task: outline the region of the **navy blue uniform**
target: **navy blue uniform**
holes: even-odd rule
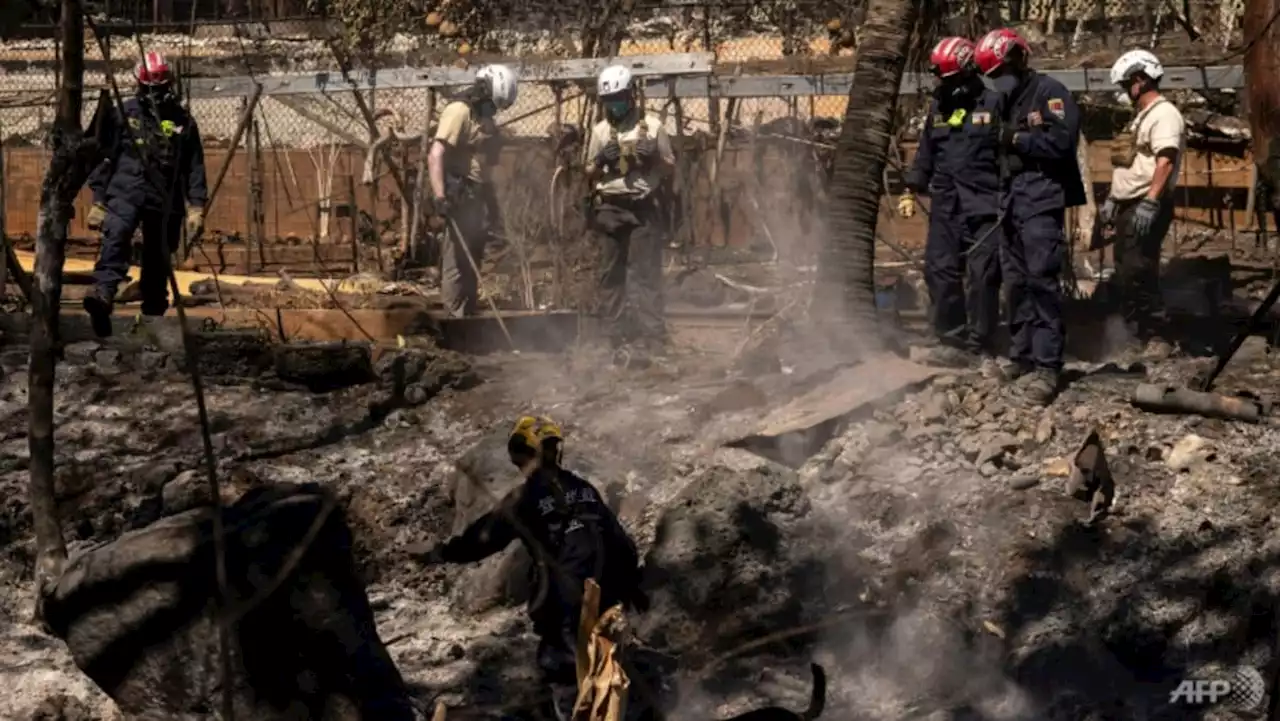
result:
[[[530,598],[528,612],[540,641],[536,660],[547,681],[554,684],[576,684],[575,650],[584,580],[594,578],[601,588],[600,611],[619,603],[635,606],[639,596],[639,555],[633,542],[592,484],[568,471],[539,471],[501,500],[500,507],[476,520],[463,533],[440,546],[440,559],[449,563],[476,563],[499,552],[519,537],[535,560],[531,584],[537,589]]]
[[[935,330],[942,339],[961,342],[978,352],[992,352],[992,338],[998,321],[1000,276],[998,227],[1000,94],[988,90],[956,109],[942,107],[936,98],[931,105],[913,166],[904,179],[908,188],[932,198],[925,258],[925,280],[932,298]],[[967,304],[965,286],[966,274],[968,281]]]
[[[1065,338],[1060,277],[1065,240],[1064,209],[1085,204],[1084,186],[1078,170],[1077,151],[1081,114],[1069,91],[1057,80],[1031,71],[1007,100],[1003,120],[1007,131],[1017,131],[1005,153],[1007,187],[1004,192],[1003,272],[1009,287],[1011,361],[1055,372],[1061,371]]]
[[[128,128],[114,118],[108,133],[107,157],[88,179],[94,202],[108,208],[103,224],[100,255],[94,273],[97,294],[104,299],[113,299],[119,284],[126,278],[131,258],[131,239],[140,225],[143,233],[143,247],[141,287],[144,315],[162,315],[168,307],[165,265],[168,255],[177,249],[184,217],[184,205],[202,209],[208,199],[203,148],[195,120],[174,100],[154,104],[147,100],[132,97],[122,104]]]

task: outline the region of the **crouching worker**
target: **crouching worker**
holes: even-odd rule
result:
[[[662,290],[662,250],[666,240],[665,223],[660,201],[661,189],[675,167],[674,153],[661,120],[638,104],[632,73],[625,66],[605,67],[598,79],[598,94],[604,109],[604,119],[595,125],[588,140],[586,174],[593,191],[587,202],[587,216],[601,249],[599,276],[599,311],[606,335],[615,350],[632,344],[631,353],[617,356],[643,365],[650,354],[660,354],[666,340]]]
[[[601,589],[600,610],[619,604],[642,612],[648,605],[639,587],[639,556],[633,541],[592,484],[560,466],[563,438],[560,428],[548,418],[524,416],[516,424],[508,440],[508,454],[526,481],[501,500],[496,508],[471,524],[462,534],[416,556],[424,564],[479,562],[503,550],[518,537],[535,560],[528,611],[539,641],[537,661],[545,683],[550,687],[555,715],[563,721],[569,720],[577,692],[575,649],[584,584],[588,578],[594,579]]]
[[[82,301],[98,337],[111,335],[111,315],[119,284],[126,279],[132,255],[132,237],[141,226],[143,244],[141,268],[142,321],[164,315],[167,309],[169,256],[177,250],[184,219],[189,238],[202,230],[207,191],[203,148],[196,122],[182,106],[174,89],[171,68],[159,53],[149,51],[135,68],[136,96],[122,102],[127,128],[117,117],[110,127],[106,150],[108,157],[88,178],[94,201],[86,223],[91,230],[101,230],[101,248],[94,272],[94,290]]]

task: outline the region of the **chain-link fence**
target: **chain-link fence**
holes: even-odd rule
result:
[[[328,46],[299,30],[297,36],[234,24],[223,34],[206,27],[198,34],[113,38],[110,64],[91,41],[87,56],[86,88],[104,88],[110,67],[126,93],[132,86],[127,69],[141,48],[161,50],[192,75],[207,78],[250,76],[266,81],[288,71],[329,71],[330,81],[310,92],[265,93],[236,152],[227,147],[246,109],[247,97],[191,93],[190,106],[204,137],[210,182],[226,167],[225,179],[207,221],[211,236],[267,243],[315,238],[348,245],[352,238],[375,238],[394,246],[412,228],[404,195],[411,195],[421,161],[420,142],[389,142],[390,166],[382,158],[367,169],[367,147],[374,138],[352,90],[337,73]],[[647,101],[688,155],[684,242],[738,245],[774,243],[772,236],[807,225],[830,132],[844,112],[847,93],[768,97],[649,97]],[[1154,46],[1168,65],[1212,64],[1241,42],[1241,0],[1200,0],[1176,5],[1159,0],[1008,0],[1002,3],[973,2],[953,9],[938,32],[980,33],[993,13],[1029,36],[1041,68],[1105,67],[1122,48]],[[616,53],[624,56],[712,52],[716,77],[805,76],[851,71],[861,5],[794,2],[756,5],[666,3],[638,11]],[[53,117],[55,47],[49,42],[29,41],[0,45],[0,138],[5,144],[7,234],[20,238],[34,233],[39,187],[47,160],[43,144]],[[499,118],[508,145],[498,174],[500,182],[538,188],[538,207],[556,166],[550,134],[557,125],[589,125],[594,111],[590,79],[560,83],[524,82],[516,105]],[[378,116],[378,132],[423,133],[430,117],[447,101],[447,91],[424,86],[363,90],[364,103]],[[772,210],[789,193],[809,194],[779,230],[761,230],[761,204]],[[431,38],[396,36],[382,55],[383,66],[394,67],[395,57],[421,58]],[[523,58],[540,56],[546,46],[527,42]],[[77,223],[71,233],[91,245],[91,234]],[[924,233],[910,223],[905,235]],[[94,103],[86,102],[86,122]]]

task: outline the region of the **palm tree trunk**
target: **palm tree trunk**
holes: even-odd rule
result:
[[[828,241],[820,268],[821,306],[840,320],[839,336],[858,346],[848,350],[867,350],[867,343],[876,339],[873,269],[877,223],[884,189],[883,177],[896,114],[898,93],[920,10],[920,0],[869,0],[849,100],[835,154],[828,207]]]
[[[1273,27],[1273,20],[1280,11],[1280,0],[1246,0],[1244,10],[1244,28],[1259,28],[1257,36],[1249,45],[1243,59],[1246,87],[1246,104],[1248,108],[1253,142],[1252,148],[1264,201],[1258,205],[1275,213],[1275,222],[1280,226],[1280,81],[1274,75],[1280,68],[1280,29]]]

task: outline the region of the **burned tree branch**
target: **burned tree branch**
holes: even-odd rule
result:
[[[29,426],[30,472],[28,489],[36,539],[36,621],[43,621],[43,594],[57,582],[68,556],[57,510],[54,476],[53,395],[56,363],[59,352],[59,309],[68,225],[74,213],[73,202],[98,157],[99,144],[96,138],[84,138],[81,122],[84,63],[83,9],[79,0],[62,0],[60,26],[61,69],[56,122],[51,135],[52,159],[42,184],[31,300],[33,319],[30,341],[29,382]],[[105,123],[95,121],[96,131],[101,135]]]
[[[331,52],[338,64],[343,77],[351,86],[353,99],[368,128],[371,139],[376,139],[377,135],[376,116],[350,76],[352,65],[350,56],[341,46],[337,40],[330,38],[328,44]],[[406,182],[404,177],[391,155],[389,150],[384,146],[382,150],[383,160],[387,163],[390,173],[403,200],[409,198]]]

